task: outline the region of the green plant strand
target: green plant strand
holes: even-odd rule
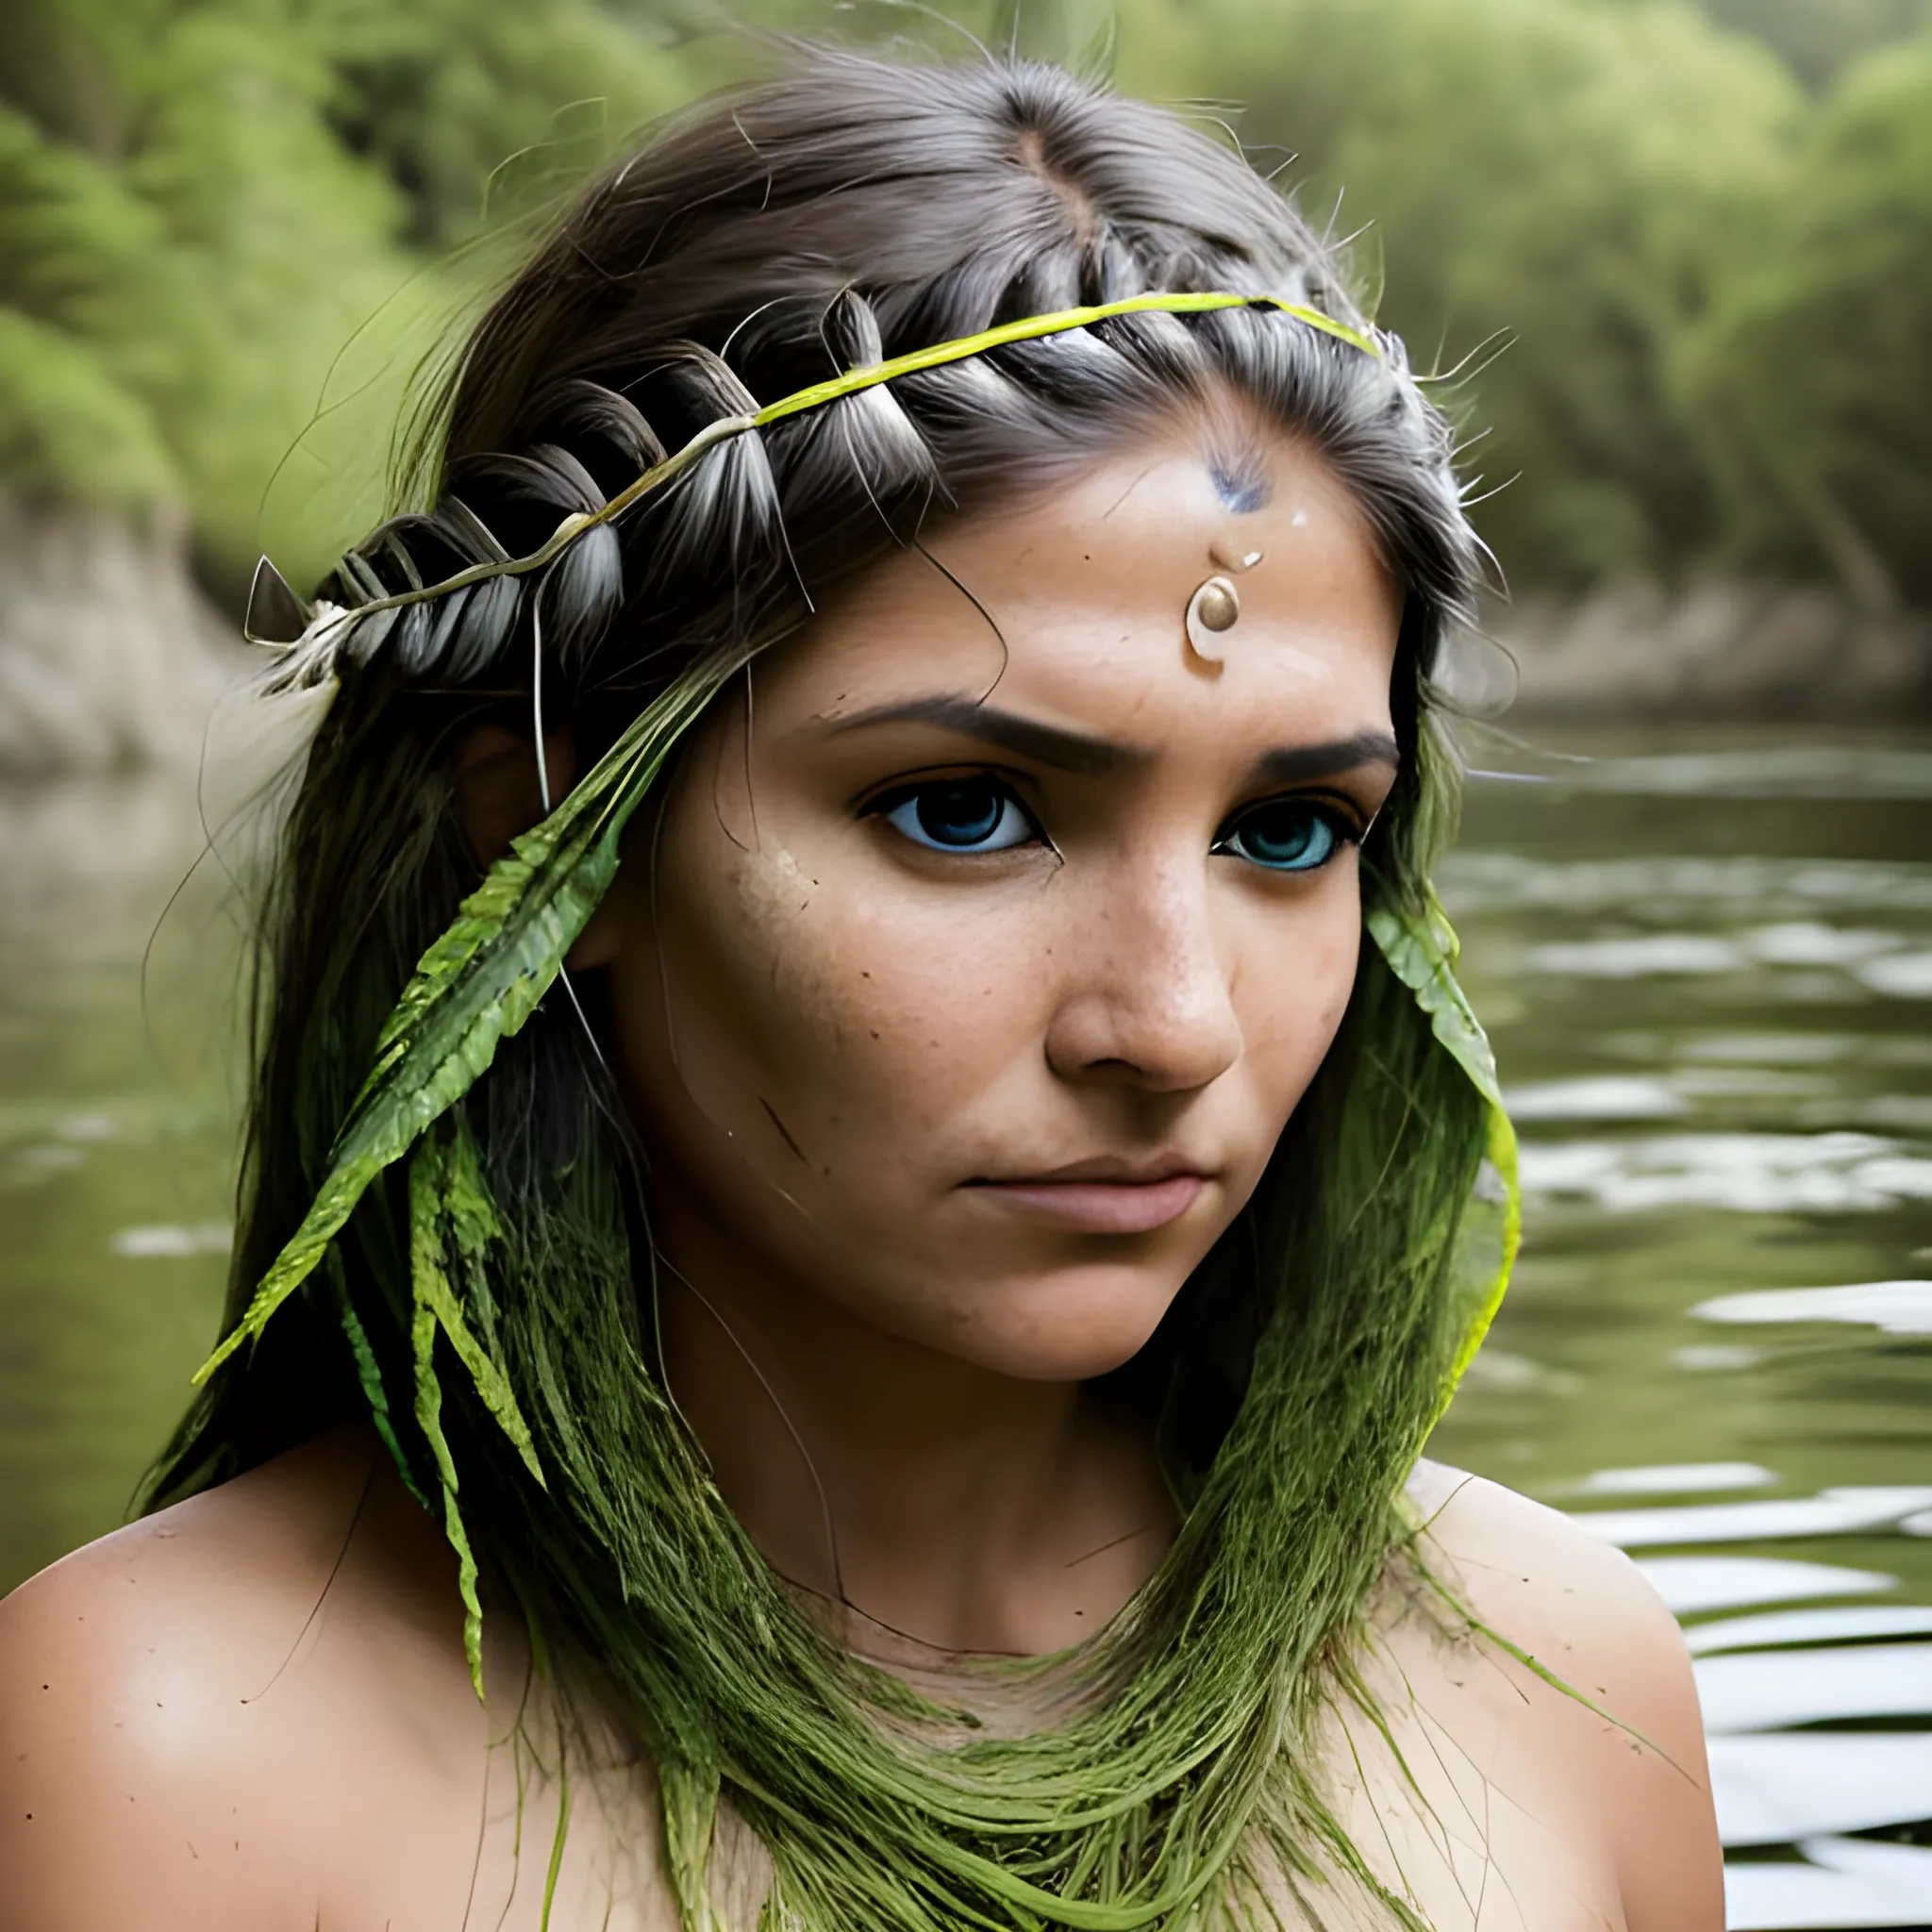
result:
[[[441,1423],[441,1393],[434,1360],[438,1316],[431,1283],[441,1279],[441,1159],[432,1141],[419,1150],[409,1174],[411,1271],[415,1291],[410,1329],[415,1378],[415,1417],[435,1461],[440,1480],[446,1536],[458,1558],[460,1597],[464,1607],[463,1644],[473,1686],[480,1702],[483,1696],[481,1644],[482,1613],[477,1588],[477,1568],[458,1505],[458,1474]]]
[[[439,1224],[437,1244],[411,1257],[414,1268],[413,1291],[419,1310],[425,1306],[453,1346],[490,1413],[517,1450],[526,1469],[541,1488],[547,1485],[518,1403],[502,1366],[482,1347],[469,1328],[445,1267]],[[433,1204],[441,1221],[467,1255],[478,1258],[487,1241],[498,1231],[494,1214],[483,1193],[473,1141],[459,1123],[458,1135],[440,1170],[441,1194]],[[427,1144],[417,1157],[419,1163],[429,1160],[435,1150]]]
[[[334,1291],[338,1312],[355,1361],[358,1381],[369,1404],[372,1423],[408,1490],[426,1510],[430,1506],[411,1470],[396,1435],[381,1373],[365,1328],[347,1291],[338,1252],[329,1251],[331,1285]]]
[[[546,1869],[538,1932],[549,1932],[566,1843],[571,1808],[571,1797],[567,1752],[558,1758],[558,1813]]]

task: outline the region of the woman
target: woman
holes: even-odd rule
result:
[[[1037,66],[908,69],[827,56],[704,110],[599,182],[476,329],[452,385],[428,513],[397,517],[346,558],[312,611],[263,577],[251,627],[291,642],[270,683],[285,704],[328,705],[284,838],[270,924],[235,1286],[221,1353],[153,1484],[155,1513],[30,1582],[5,1609],[8,1926],[889,1928],[1327,1925],[1716,1928],[1718,1865],[1693,1693],[1673,1624],[1625,1562],[1528,1503],[1417,1458],[1498,1293],[1514,1237],[1511,1141],[1425,879],[1454,793],[1427,675],[1476,569],[1441,421],[1301,221],[1234,156],[1166,117]]]

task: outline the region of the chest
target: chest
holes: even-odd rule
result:
[[[1586,1729],[1601,1722],[1494,1653],[1419,1628],[1388,1637],[1366,1665],[1376,1717],[1344,1706],[1328,1719],[1321,1747],[1341,1823],[1377,1879],[1434,1932],[1623,1932],[1616,1878],[1579,1765],[1590,1754]],[[466,1893],[425,1914],[421,1932],[464,1924],[530,1932],[684,1932],[661,1871],[658,1806],[648,1777],[623,1766],[559,1777],[557,1752],[523,1738],[495,1743],[468,1793],[396,1804],[376,1868],[401,1857],[420,1880],[422,1841],[394,1821],[440,1819],[443,1834],[469,1828],[442,1867]],[[712,1855],[711,1884],[719,1932],[757,1932],[766,1871],[760,1846],[726,1818]],[[1271,1888],[1284,1932],[1382,1932],[1396,1920],[1346,1887],[1320,1886],[1299,1906],[1285,1887]],[[389,1888],[373,1869],[322,1916],[323,1932],[375,1932],[390,1914],[367,1915]],[[418,1932],[398,1918],[391,1932]]]

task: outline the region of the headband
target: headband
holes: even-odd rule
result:
[[[1374,337],[1306,306],[1274,296],[1191,291],[1148,293],[1028,317],[853,370],[785,396],[753,412],[720,417],[708,424],[675,452],[646,470],[595,510],[568,514],[541,546],[524,557],[475,563],[437,582],[342,608],[325,602],[306,606],[266,557],[258,563],[244,620],[244,636],[285,654],[267,678],[268,692],[311,688],[333,679],[341,650],[354,631],[381,615],[442,597],[489,579],[528,574],[544,568],[590,529],[613,521],[718,444],[906,375],[961,361],[1008,344],[1048,337],[1117,317],[1146,313],[1193,314],[1240,308],[1258,308],[1286,314],[1380,361],[1386,358]]]

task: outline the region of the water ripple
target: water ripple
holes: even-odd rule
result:
[[[1857,1132],[1839,1131],[1815,1134],[1690,1134],[1615,1140],[1525,1141],[1521,1150],[1522,1185],[1527,1195],[1580,1197],[1615,1215],[1673,1208],[1701,1208],[1757,1214],[1874,1212],[1902,1203],[1932,1200],[1932,1158],[1916,1155],[1890,1139]]]

